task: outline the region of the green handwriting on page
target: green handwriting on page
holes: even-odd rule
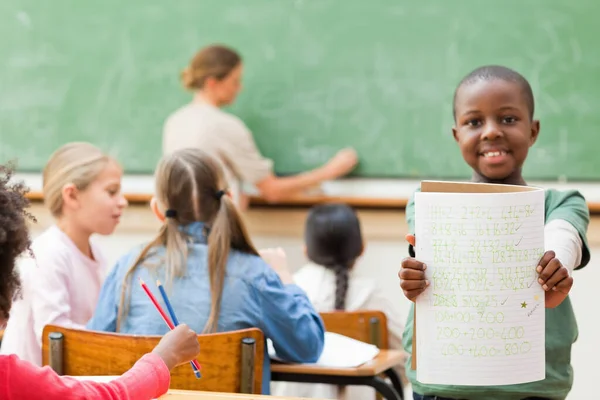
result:
[[[507,385],[540,380],[545,378],[545,313],[544,292],[537,280],[536,266],[544,251],[544,193],[541,189],[479,184],[455,184],[454,193],[452,183],[439,183],[439,192],[430,182],[428,190],[415,194],[415,212],[416,258],[427,265],[426,275],[431,285],[416,301],[416,321],[417,381],[430,384],[471,385]]]

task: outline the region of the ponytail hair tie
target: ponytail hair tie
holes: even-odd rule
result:
[[[226,192],[224,190],[220,190],[215,193],[215,197],[217,200],[221,200],[221,199]]]
[[[177,214],[177,212],[175,210],[171,209],[167,209],[165,213],[165,217],[168,218],[176,218]]]

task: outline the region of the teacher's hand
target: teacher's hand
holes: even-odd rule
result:
[[[324,167],[327,171],[328,179],[333,179],[347,174],[354,169],[358,162],[358,158],[357,154],[355,150],[351,148],[347,148],[339,151],[326,163]]]

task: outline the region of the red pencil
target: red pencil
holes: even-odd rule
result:
[[[140,277],[139,279],[140,283],[142,287],[158,311],[165,322],[172,331],[175,328],[173,324],[165,313],[162,308],[145,283]]]
[[[165,322],[172,331],[175,327],[160,305],[147,286],[143,280],[139,278],[140,283],[142,287],[158,311]],[[195,360],[190,361],[194,364],[199,372],[201,368],[197,360],[193,359]]]

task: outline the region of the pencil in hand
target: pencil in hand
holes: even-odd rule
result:
[[[175,325],[180,325],[175,315],[171,305],[165,292],[162,286],[158,280],[157,284],[164,300],[171,315],[173,322],[171,321],[162,308],[143,280],[139,277],[140,284],[169,328],[171,330],[175,329]],[[200,371],[201,367],[197,360],[193,359],[190,363],[192,366],[194,373],[197,378],[201,378],[201,374]]]

